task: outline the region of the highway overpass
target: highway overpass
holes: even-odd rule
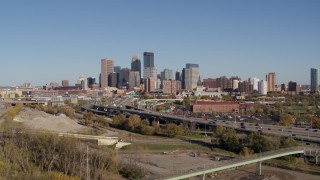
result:
[[[320,130],[307,130],[303,128],[287,127],[275,125],[262,124],[248,123],[243,122],[244,127],[242,127],[240,122],[235,123],[235,121],[231,120],[205,120],[202,118],[186,118],[157,112],[153,111],[143,110],[132,107],[129,107],[133,109],[122,108],[114,106],[101,106],[93,105],[92,107],[86,106],[82,107],[82,111],[90,111],[97,114],[106,116],[111,117],[122,113],[128,115],[132,114],[136,114],[144,118],[151,120],[157,120],[160,124],[177,123],[175,124],[187,123],[191,129],[199,128],[206,131],[210,131],[217,125],[231,128],[235,128],[236,130],[248,133],[259,132],[267,134],[276,135],[287,137],[291,137],[297,140],[300,140],[310,142],[320,143]]]

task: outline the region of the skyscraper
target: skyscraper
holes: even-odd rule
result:
[[[171,80],[169,79],[173,80],[173,71],[169,69],[164,69],[162,73],[161,71],[161,78],[162,82],[164,80]]]
[[[138,71],[130,71],[129,78],[129,88],[138,87],[140,86],[140,75]]]
[[[131,70],[132,71],[138,71],[140,75],[139,75],[141,79],[141,63],[140,59],[138,55],[134,55],[133,57],[132,55]]]
[[[125,87],[129,83],[130,69],[126,68],[122,68],[120,71],[119,76],[119,86]]]
[[[267,95],[268,85],[267,81],[261,80],[260,82],[259,80],[258,86],[258,90],[259,94],[266,95]]]
[[[178,71],[176,71],[175,76],[175,80],[177,81],[181,81],[181,73]]]
[[[152,52],[144,52],[144,68],[147,67],[154,67],[154,53]]]
[[[268,86],[267,85],[268,89],[268,92],[273,91],[275,91],[276,83],[276,75],[273,71],[273,73],[269,73],[266,75],[266,79]]]
[[[315,92],[318,91],[319,87],[318,82],[318,69],[314,68],[311,68],[311,86],[310,88],[311,92]]]
[[[144,52],[144,64],[143,75],[144,79],[149,78],[154,78],[156,81],[157,77],[157,70],[155,66],[154,65],[154,53],[152,52]]]
[[[188,63],[187,65],[186,63],[185,73],[184,71],[185,79],[185,89],[188,90],[192,90],[196,88],[197,86],[197,84],[199,76],[199,65],[197,64],[192,64]]]
[[[114,61],[112,59],[106,58],[105,59],[101,59],[101,88],[106,88],[108,85],[108,76],[112,73],[114,72]]]
[[[253,90],[258,91],[258,84],[260,80],[260,79],[256,77],[252,77],[248,79],[250,84],[254,85],[253,86]]]

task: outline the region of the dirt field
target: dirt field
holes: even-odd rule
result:
[[[67,117],[63,114],[56,116],[49,114],[46,113],[35,109],[25,108],[14,118],[15,123],[16,122],[21,123],[26,126],[33,129],[50,131],[55,132],[72,132],[74,133],[80,131],[86,127],[80,125],[74,120]]]
[[[216,176],[207,176],[206,179],[227,180],[254,180],[259,179],[278,180],[319,180],[320,176],[302,173],[299,172],[282,169],[266,166],[262,166],[262,176],[256,176],[255,173],[255,165],[249,165],[251,166],[242,167],[236,170],[230,170],[218,173],[214,175]],[[203,177],[199,177],[197,178],[193,178],[193,180],[203,179],[201,178]]]

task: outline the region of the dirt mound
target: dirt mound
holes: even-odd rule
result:
[[[86,126],[82,126],[78,124],[75,120],[71,119],[63,114],[56,116],[34,109],[32,109],[26,108],[28,109],[23,109],[14,119],[14,121],[23,123],[26,126],[33,129],[44,130],[56,132],[71,132],[75,133],[81,131]]]

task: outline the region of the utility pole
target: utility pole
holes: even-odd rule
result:
[[[234,113],[234,126],[236,129],[236,109],[233,109]]]
[[[87,144],[87,156],[86,161],[87,159],[86,168],[86,172],[87,178],[85,179],[90,180],[89,166],[89,160],[88,156],[89,152],[89,148]]]

